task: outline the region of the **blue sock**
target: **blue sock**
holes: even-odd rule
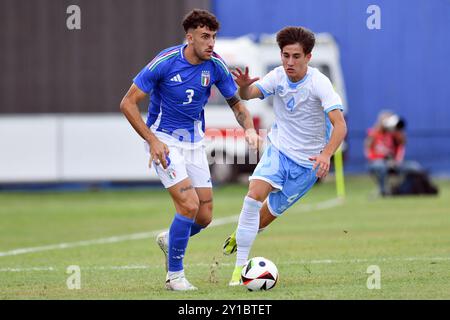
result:
[[[195,235],[201,231],[201,230],[205,228],[205,227],[194,222],[191,227],[190,237],[191,237]]]
[[[174,272],[183,270],[183,260],[187,246],[191,231],[191,227],[194,222],[192,219],[188,218],[176,213],[169,230],[169,255],[168,259],[169,269],[170,272]]]

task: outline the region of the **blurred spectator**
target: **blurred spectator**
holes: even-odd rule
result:
[[[422,171],[420,165],[414,161],[404,161],[406,137],[404,131],[405,121],[395,114],[389,111],[382,111],[378,116],[377,121],[373,127],[369,129],[364,145],[365,149],[365,155],[368,161],[369,172],[375,177],[378,184],[379,194],[383,196],[392,194],[393,190],[388,184],[388,176],[392,174],[404,176],[409,173],[417,173]]]

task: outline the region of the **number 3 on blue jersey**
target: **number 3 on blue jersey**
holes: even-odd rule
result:
[[[194,90],[190,89],[187,89],[186,92],[188,101],[183,102],[183,105],[188,104],[190,104],[192,102],[192,98],[194,95]]]

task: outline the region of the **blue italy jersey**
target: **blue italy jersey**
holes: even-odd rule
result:
[[[212,58],[197,65],[190,64],[184,57],[184,50],[187,45],[181,45],[161,51],[134,79],[134,83],[144,92],[151,95],[146,125],[154,130],[171,135],[181,141],[187,141],[196,142],[201,140],[205,131],[204,108],[210,95],[211,87],[214,83],[225,98],[230,98],[236,93],[237,89],[235,82],[225,63],[217,54],[213,53]]]

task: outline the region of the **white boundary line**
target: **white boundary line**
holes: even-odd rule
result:
[[[396,261],[401,262],[410,261],[408,262],[419,261],[425,262],[434,261],[441,261],[445,262],[450,261],[450,257],[407,257],[401,258],[389,257],[381,258],[373,257],[375,258],[341,260],[335,259],[311,260],[303,260],[293,261],[277,262],[277,265],[298,265],[321,264],[346,264],[371,263],[394,262]],[[112,266],[81,267],[82,270],[87,271],[114,271],[141,270],[145,270],[157,268],[161,268],[163,264],[157,264],[153,265],[134,265]],[[52,271],[66,271],[62,268],[52,267],[39,267],[17,268],[0,268],[0,272],[19,272]],[[209,267],[214,264],[200,263],[195,264],[187,264],[186,267],[192,266],[201,267]],[[235,263],[227,262],[225,263],[219,263],[219,266],[234,266]]]
[[[161,229],[161,230],[123,235],[97,239],[62,243],[50,245],[24,248],[20,248],[2,252],[0,252],[0,257],[11,256],[45,251],[71,248],[101,244],[117,243],[125,241],[146,239],[156,237],[159,233],[168,230],[166,229]],[[307,211],[322,210],[331,208],[339,205],[343,203],[342,199],[338,198],[328,200],[315,204],[303,204],[298,209],[303,212]],[[227,217],[216,219],[210,224],[208,228],[214,227],[237,222],[240,215],[235,215]]]

